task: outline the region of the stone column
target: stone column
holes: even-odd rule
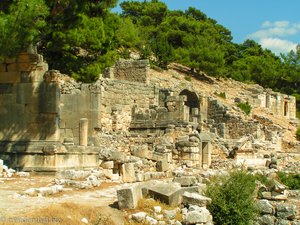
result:
[[[88,142],[88,119],[86,118],[82,118],[80,119],[79,130],[79,145],[83,146],[87,146]]]

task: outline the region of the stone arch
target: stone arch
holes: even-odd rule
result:
[[[199,98],[195,92],[190,91],[186,89],[185,89],[181,91],[179,95],[183,95],[187,96],[187,101],[185,103],[186,106],[190,107],[190,109],[193,108],[199,108]]]
[[[185,106],[188,108],[186,113],[188,114],[187,117],[189,122],[198,122],[200,105],[200,101],[198,95],[194,92],[187,90],[189,89],[183,89],[179,94],[179,96],[186,96]]]

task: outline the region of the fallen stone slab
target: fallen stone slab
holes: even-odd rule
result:
[[[201,207],[205,207],[211,203],[212,199],[205,196],[201,195],[197,193],[184,192],[183,194],[183,198],[182,203],[185,204],[189,204],[196,205]]]
[[[171,206],[176,206],[180,204],[181,202],[181,196],[178,192],[181,188],[179,184],[175,183],[160,183],[158,184],[157,184],[148,188],[148,195],[154,199],[162,202]]]
[[[176,177],[173,179],[173,183],[174,182],[180,183],[182,187],[187,187],[195,185],[197,182],[197,180],[195,176],[184,176],[180,177]]]
[[[177,206],[182,203],[182,196],[184,192],[198,192],[200,188],[196,186],[192,187],[186,187],[182,188],[179,183],[160,183],[155,185],[147,187],[147,192],[149,196],[153,198],[171,206]]]

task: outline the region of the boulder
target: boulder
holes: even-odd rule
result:
[[[268,200],[262,199],[264,200],[259,200],[258,203],[258,207],[261,214],[273,214],[274,212],[273,206],[272,206]]]
[[[186,214],[184,221],[184,223],[188,225],[191,224],[199,224],[204,223],[204,224],[212,221],[212,217],[210,213],[205,207],[202,207],[198,210],[200,211],[191,211]]]
[[[264,215],[258,219],[259,225],[274,225],[275,219],[275,217],[270,215]]]
[[[297,207],[295,205],[285,204],[278,204],[276,208],[276,216],[283,219],[287,219],[291,220],[295,219],[295,218],[297,214]]]
[[[139,212],[131,215],[131,219],[136,222],[141,223],[144,221],[147,215],[147,213],[145,212]]]

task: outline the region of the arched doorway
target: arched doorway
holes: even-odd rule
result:
[[[196,93],[194,92],[192,92],[186,89],[182,90],[179,95],[181,96],[183,95],[187,97],[187,99],[185,102],[185,106],[189,107],[188,108],[188,112],[187,110],[188,115],[187,117],[190,123],[191,122],[198,122],[199,114],[199,110],[200,104],[199,99]]]

